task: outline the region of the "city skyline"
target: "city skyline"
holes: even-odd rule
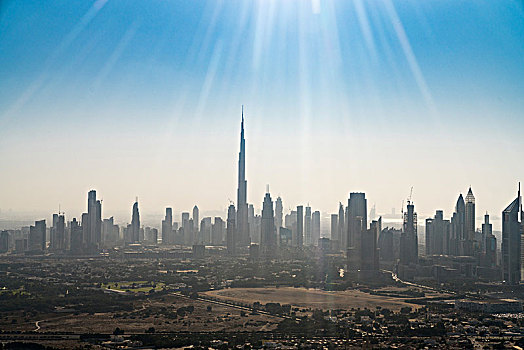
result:
[[[83,194],[93,188],[103,195],[107,212],[125,212],[135,196],[140,196],[143,214],[162,212],[165,206],[188,211],[196,203],[205,211],[226,211],[229,199],[236,200],[235,181],[238,132],[238,113],[244,103],[246,115],[248,198],[263,198],[267,182],[288,208],[308,203],[322,212],[330,212],[353,191],[364,191],[380,213],[398,209],[413,185],[418,214],[431,216],[438,207],[446,216],[454,211],[454,198],[471,185],[478,199],[477,212],[498,215],[524,171],[520,150],[524,148],[523,130],[524,61],[522,7],[518,2],[467,1],[457,4],[447,1],[387,1],[375,4],[359,1],[185,3],[177,1],[121,4],[101,0],[77,4],[3,2],[0,8],[0,40],[8,49],[0,54],[0,73],[4,79],[0,87],[0,155],[3,164],[0,176],[1,212],[46,211],[60,206],[75,217],[83,211]],[[253,200],[256,209],[261,210],[261,202]],[[32,13],[31,21],[24,21],[28,12]]]
[[[330,218],[330,231],[328,235],[326,225],[321,229],[322,217],[320,211],[315,211],[313,229],[311,208],[308,201],[304,214],[304,206],[299,204],[294,212],[290,206],[285,229],[291,229],[291,244],[298,248],[320,244],[320,236],[330,238],[335,249],[348,250],[348,258],[358,265],[361,258],[359,248],[376,250],[376,244],[382,230],[382,215],[376,213],[375,203],[368,214],[366,193],[361,192],[350,192],[346,209],[339,201],[338,217],[324,212],[324,221]],[[253,243],[261,245],[262,255],[271,256],[272,246],[281,240],[280,231],[282,220],[283,209],[281,196],[277,197],[278,208],[273,213],[273,204],[267,184],[262,210],[257,213],[247,199],[246,155],[246,142],[244,130],[244,109],[242,105],[241,112],[238,170],[237,205],[231,199],[227,212],[227,233],[225,241],[229,255],[236,255],[240,248],[247,248]],[[429,253],[471,256],[479,252],[477,232],[489,237],[484,225],[490,221],[486,211],[481,231],[477,229],[475,212],[476,200],[470,185],[465,199],[460,192],[455,207],[455,211],[449,220],[444,220],[444,211],[436,209],[435,219],[428,217],[425,221],[425,251]],[[200,219],[200,209],[194,204],[191,219],[188,211],[180,211],[181,221],[174,220],[172,207],[165,207],[165,216],[160,226],[162,244],[203,244],[207,243],[220,244],[219,236],[224,234],[222,212]],[[108,242],[114,243],[113,238],[121,236],[113,215],[108,219],[103,219],[102,205],[103,199],[97,200],[96,190],[89,190],[87,212],[81,214],[83,234],[82,243],[84,251],[96,251],[108,236]],[[403,234],[400,240],[401,263],[416,264],[418,253],[418,239],[424,237],[418,235],[417,214],[414,209],[413,192],[412,186],[405,207],[403,200],[401,209]],[[133,244],[158,241],[158,222],[152,224],[153,227],[140,225],[140,218],[137,196],[132,207],[132,220],[122,232],[124,244]],[[59,207],[58,214],[53,214],[50,235],[50,247],[66,247],[66,237],[62,232],[66,214]],[[520,235],[521,206],[520,185],[519,181],[517,198],[511,206],[517,208],[516,224]],[[391,214],[384,214],[384,224],[390,223],[393,231],[399,222],[394,222],[396,214],[393,209]],[[495,231],[507,236],[507,208],[502,214],[501,231]],[[378,253],[370,253],[371,259],[363,265],[378,264]],[[41,224],[45,225],[46,219],[35,222],[31,229],[41,233]],[[42,239],[33,233],[31,247]],[[78,245],[70,251],[79,251]],[[368,230],[368,215],[371,222]],[[77,219],[73,218],[72,227]],[[215,215],[215,224],[211,223]],[[257,218],[262,220],[256,224]],[[311,239],[314,231],[315,239]],[[45,249],[45,233],[43,244]],[[483,243],[482,250],[487,246]]]
[[[254,206],[257,214],[262,214],[262,205],[256,199],[250,202],[246,198],[246,190],[247,186],[245,165],[246,163],[246,157],[244,129],[244,106],[242,106],[241,111],[240,144],[240,150],[237,164],[238,176],[237,201],[240,200],[246,207],[246,216],[247,214],[247,204]],[[390,219],[394,219],[394,216],[398,216],[398,219],[402,219],[404,207],[407,204],[416,202],[412,199],[413,191],[413,185],[410,192],[409,198],[403,199],[400,208],[396,207],[392,207],[390,212],[385,208],[378,212],[377,215],[384,215]],[[497,211],[490,212],[487,210],[478,212],[477,216],[473,210],[474,224],[474,229],[476,229],[477,222],[480,222],[486,212],[490,214],[492,220],[498,221],[501,217],[497,215]],[[327,231],[329,223],[329,217],[332,213],[336,213],[336,210],[320,210],[323,214],[323,232]],[[212,216],[218,215],[220,216],[225,215],[227,209],[222,210],[217,208],[212,208],[202,213]],[[127,216],[128,209],[113,210],[112,213],[105,216]],[[189,208],[180,208],[175,206],[174,214],[174,220],[176,223],[176,214],[180,215],[185,212],[189,212]],[[150,208],[146,213],[151,216],[160,216],[164,214]],[[17,218],[15,211],[15,216],[11,216],[10,209],[7,214],[0,211],[0,218],[4,217],[8,219],[13,218]],[[291,211],[294,207],[291,205],[284,205],[285,212]],[[30,211],[21,211],[27,215],[36,215]],[[124,217],[120,217],[118,221],[122,223],[127,221]],[[48,208],[50,215],[54,215],[54,209]],[[138,197],[135,198],[133,208],[138,204]],[[162,210],[173,207],[173,205],[166,205]],[[228,198],[228,202],[237,205],[237,203]],[[373,200],[373,209],[374,211],[377,203]],[[459,199],[463,197],[463,192],[459,192]],[[468,197],[472,190],[470,185],[468,192]],[[71,217],[79,217],[82,209],[78,215],[71,215]],[[192,210],[198,209],[196,204]],[[279,194],[279,198],[286,197]],[[447,213],[444,209],[444,217]],[[424,215],[430,217],[430,213]],[[241,220],[239,216],[237,223]],[[62,204],[59,204],[59,211]],[[435,210],[442,210],[440,207]],[[451,217],[452,209],[449,213]],[[310,202],[307,200],[308,207]],[[298,203],[304,205],[304,202]],[[376,200],[379,202],[380,209],[380,200]],[[91,192],[96,191],[91,189]]]
[[[228,202],[233,203],[236,207],[238,202],[242,202],[245,207],[245,215],[247,215],[247,205],[249,204],[255,208],[257,214],[261,214],[263,205],[260,205],[255,199],[252,204],[246,199],[247,180],[245,166],[246,168],[246,143],[244,133],[244,108],[243,104],[241,109],[240,146],[240,152],[239,152],[237,168],[238,173],[237,202],[234,201],[228,198]],[[376,212],[377,215],[384,215],[388,218],[393,220],[396,215],[399,219],[403,219],[403,212],[405,204],[414,203],[413,197],[413,187],[412,185],[409,196],[402,200],[401,208],[392,207],[390,212],[384,207],[381,212]],[[222,210],[217,208],[213,208],[203,212],[211,216],[221,215],[227,211],[226,209]],[[480,221],[483,217],[484,213],[490,213],[488,209],[475,215],[475,210],[473,209],[474,228],[476,228],[477,221]],[[325,210],[321,210],[324,214],[324,230],[326,230],[330,214],[337,211]],[[2,218],[2,214],[8,219],[12,218],[16,219],[18,215],[12,216],[11,210],[8,210],[7,217],[5,212],[3,213],[0,210],[0,218]],[[114,214],[128,216],[123,212],[127,213],[127,209],[113,210],[113,214],[110,215],[114,217]],[[181,214],[190,210],[187,208],[175,208],[174,213]],[[157,211],[149,209],[151,211],[145,213],[151,216],[161,216],[162,214]],[[492,220],[498,221],[501,217],[496,214],[496,211],[491,212]],[[465,197],[473,196],[471,187],[470,186]],[[36,215],[30,211],[22,211],[23,214],[28,215]],[[459,192],[459,202],[463,198],[463,192]],[[286,210],[291,211],[293,207],[292,205],[288,205]],[[138,197],[136,197],[134,201],[134,206],[136,206],[138,202]],[[374,200],[373,205],[373,211],[376,211],[376,203]],[[54,215],[54,209],[49,209],[50,215]],[[173,207],[173,205],[168,205],[162,208],[164,209]],[[126,222],[125,218],[119,218],[119,221]],[[241,221],[240,216],[237,219],[237,223]],[[196,204],[192,210],[198,209]],[[473,197],[473,207],[474,207],[475,198]],[[431,214],[422,214],[429,217]],[[97,191],[92,189],[91,188],[90,192]],[[349,191],[348,195],[355,191]],[[306,200],[308,207],[310,202]],[[281,199],[281,194],[277,196]],[[58,205],[60,211],[61,204]],[[435,209],[439,211],[443,209]],[[298,205],[305,203],[301,202]],[[452,209],[450,212],[450,217],[451,215]]]
[[[138,0],[30,1],[0,0],[0,349],[124,348],[135,349],[340,349],[344,348],[461,349],[524,349],[524,213],[521,183],[524,177],[524,0],[198,0]]]

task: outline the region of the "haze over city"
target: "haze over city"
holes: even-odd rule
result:
[[[125,3],[99,0],[94,2],[3,2],[0,6],[0,42],[5,49],[0,54],[0,156],[2,160],[0,183],[2,217],[11,212],[34,211],[51,214],[59,206],[73,217],[85,210],[85,192],[95,188],[104,200],[104,215],[127,213],[137,195],[145,213],[162,215],[164,206],[172,206],[175,211],[188,211],[197,203],[203,212],[225,211],[230,199],[235,201],[236,161],[241,104],[245,106],[247,149],[248,200],[260,211],[266,183],[273,194],[282,196],[285,208],[308,203],[325,213],[337,211],[337,202],[347,200],[349,192],[364,191],[380,213],[398,212],[412,185],[418,212],[432,215],[437,208],[451,215],[457,195],[473,186],[480,214],[488,211],[496,217],[514,194],[524,168],[522,158],[524,122],[524,46],[523,3],[517,2],[465,1],[387,1],[376,3],[361,1],[244,1],[210,2],[156,1]]]
[[[522,198],[524,175],[524,2],[520,0],[146,0],[22,1],[0,0],[0,350],[7,349],[385,349],[524,349],[524,214]]]

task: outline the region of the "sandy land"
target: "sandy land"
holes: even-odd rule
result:
[[[285,304],[290,304],[296,307],[318,309],[338,309],[365,308],[374,309],[378,306],[396,311],[405,306],[416,308],[420,306],[404,302],[405,298],[398,298],[373,295],[356,290],[340,291],[325,291],[314,289],[283,287],[278,288],[270,287],[265,288],[235,288],[211,291],[204,293],[204,294],[218,298],[225,301],[242,302],[240,303],[251,304],[257,301],[263,304],[270,302]]]

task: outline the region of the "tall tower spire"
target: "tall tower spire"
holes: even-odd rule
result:
[[[249,245],[251,243],[249,233],[248,215],[247,192],[247,183],[245,175],[245,149],[244,126],[243,104],[242,106],[241,123],[240,144],[240,148],[238,164],[238,178],[237,201],[237,222],[236,222],[238,245],[245,246]]]

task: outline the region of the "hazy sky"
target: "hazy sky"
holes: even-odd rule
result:
[[[139,196],[141,211],[160,214],[165,206],[188,211],[196,204],[203,210],[225,210],[229,198],[235,200],[241,104],[245,106],[247,149],[248,201],[260,208],[267,183],[274,198],[282,196],[285,208],[309,202],[314,209],[334,213],[340,200],[346,203],[349,191],[365,191],[370,208],[374,202],[379,213],[398,209],[413,185],[416,210],[425,215],[442,208],[449,217],[459,192],[465,193],[470,184],[477,198],[478,214],[487,210],[497,215],[516,195],[517,180],[524,180],[524,6],[522,1],[464,0],[333,1],[279,0],[178,1],[160,0],[136,1],[4,1],[0,2],[0,209],[54,211],[60,203],[69,218],[85,211],[88,189],[97,189],[103,201],[103,217],[131,209],[135,196]]]

